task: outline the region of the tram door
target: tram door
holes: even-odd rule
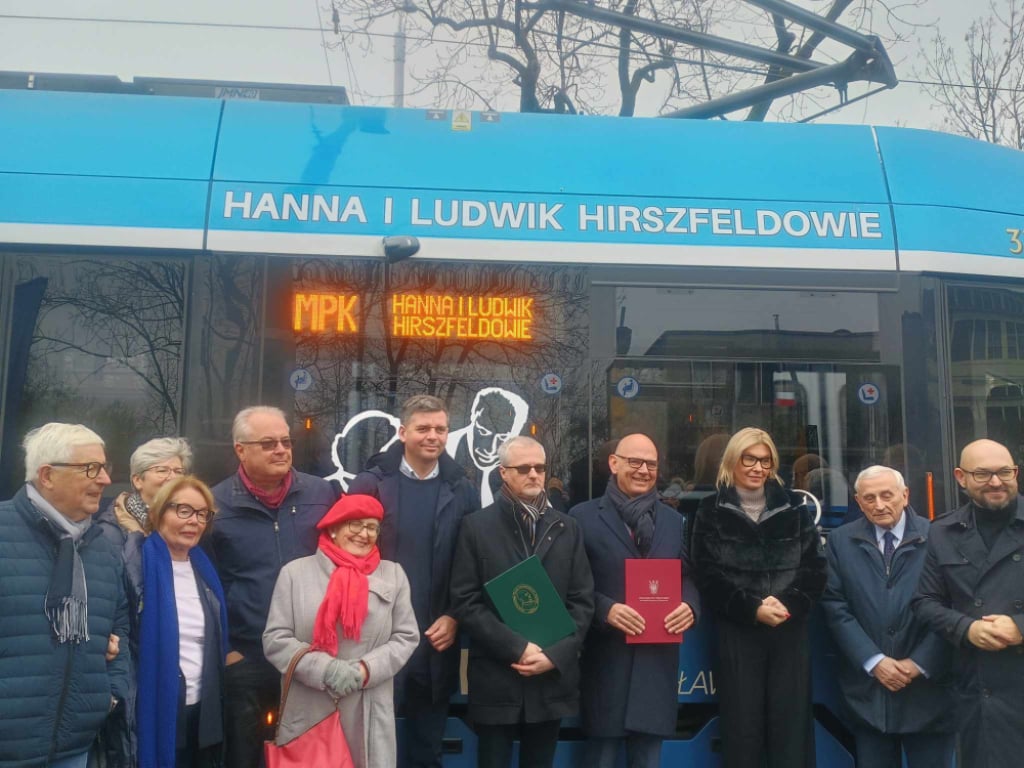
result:
[[[874,364],[858,364],[690,359],[639,361],[635,359],[612,361],[607,368],[607,406],[609,434],[616,436],[639,430],[651,435],[662,450],[659,487],[673,495],[677,486],[685,492],[713,487],[720,457],[728,435],[748,425],[763,428],[773,436],[780,454],[780,475],[787,486],[810,491],[823,502],[823,525],[829,528],[841,523],[851,503],[853,481],[860,470],[878,462],[902,467],[904,459],[899,367]]]

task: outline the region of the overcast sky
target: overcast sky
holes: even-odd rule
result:
[[[324,51],[319,25],[330,26],[322,0],[184,0],[173,3],[138,0],[0,0],[0,70],[118,75],[125,80],[138,76],[346,85],[353,91],[353,103],[388,103],[393,90],[391,64],[382,53],[369,58],[356,51]],[[830,121],[938,128],[938,119],[920,85],[906,82],[924,69],[919,54],[921,46],[927,47],[936,27],[921,26],[916,40],[887,46],[902,82],[894,91],[883,93],[832,114]],[[921,7],[908,12],[912,20],[922,25],[935,24],[952,40],[960,41],[969,21],[984,10],[985,4],[971,0],[925,0]],[[432,106],[412,97],[407,103],[417,106]],[[378,50],[387,51],[386,41]]]

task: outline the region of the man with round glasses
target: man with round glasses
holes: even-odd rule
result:
[[[282,565],[315,552],[318,522],[338,498],[331,485],[323,479],[292,469],[292,440],[284,411],[270,406],[254,406],[242,410],[235,416],[232,432],[235,453],[240,463],[237,472],[212,488],[218,511],[217,524],[206,533],[202,545],[213,561],[227,597],[229,636],[227,663],[225,671],[225,768],[252,768],[259,764],[264,739],[273,737],[266,721],[267,712],[275,712],[279,706],[280,674],[264,657],[262,639],[273,590]]]
[[[26,483],[11,500],[0,503],[0,694],[0,765],[45,765],[55,768],[86,768],[89,749],[108,714],[128,696],[130,653],[124,646],[112,660],[106,660],[109,635],[128,636],[128,613],[120,552],[92,523],[103,492],[111,482],[102,439],[94,431],[77,424],[49,423],[28,433],[24,439]]]
[[[1024,749],[1024,635],[1024,508],[1018,495],[1018,470],[1007,447],[988,439],[974,441],[964,448],[954,475],[969,498],[968,503],[935,522],[928,539],[928,552],[913,606],[918,616],[957,649],[958,707],[956,712],[963,763],[971,768],[994,768],[1018,764]]]

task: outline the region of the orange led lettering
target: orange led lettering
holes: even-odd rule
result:
[[[307,331],[321,334],[329,330],[338,333],[356,333],[359,328],[355,313],[358,302],[358,295],[338,294],[295,293],[293,305],[293,330],[298,331]]]
[[[398,337],[472,339],[502,341],[532,341],[534,316],[533,297],[504,297],[434,294],[394,294],[391,298],[391,334]]]

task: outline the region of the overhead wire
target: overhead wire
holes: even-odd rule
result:
[[[77,16],[58,16],[0,13],[0,19],[31,21],[51,21],[75,23],[102,23],[242,30],[295,32],[315,33],[320,35],[325,47],[325,59],[327,46],[325,34],[329,30],[323,26],[277,25],[228,22],[188,21]],[[1024,88],[908,78],[900,78],[901,83],[925,86],[971,89],[1019,94],[1024,93]],[[677,63],[756,75],[764,75],[764,69],[697,60],[684,57],[666,56]],[[490,43],[439,38],[432,36],[413,36],[407,35],[407,39],[416,42],[437,42],[445,44],[490,47]],[[619,47],[613,44],[562,36],[564,40],[590,45],[596,48],[617,51]],[[391,33],[354,29],[340,29],[341,34],[356,34],[389,39],[393,37]],[[596,57],[613,60],[619,57],[615,54],[591,54]],[[554,37],[554,33],[535,29],[535,33]],[[515,45],[498,45],[500,49],[515,50]],[[328,62],[328,77],[331,78]]]

